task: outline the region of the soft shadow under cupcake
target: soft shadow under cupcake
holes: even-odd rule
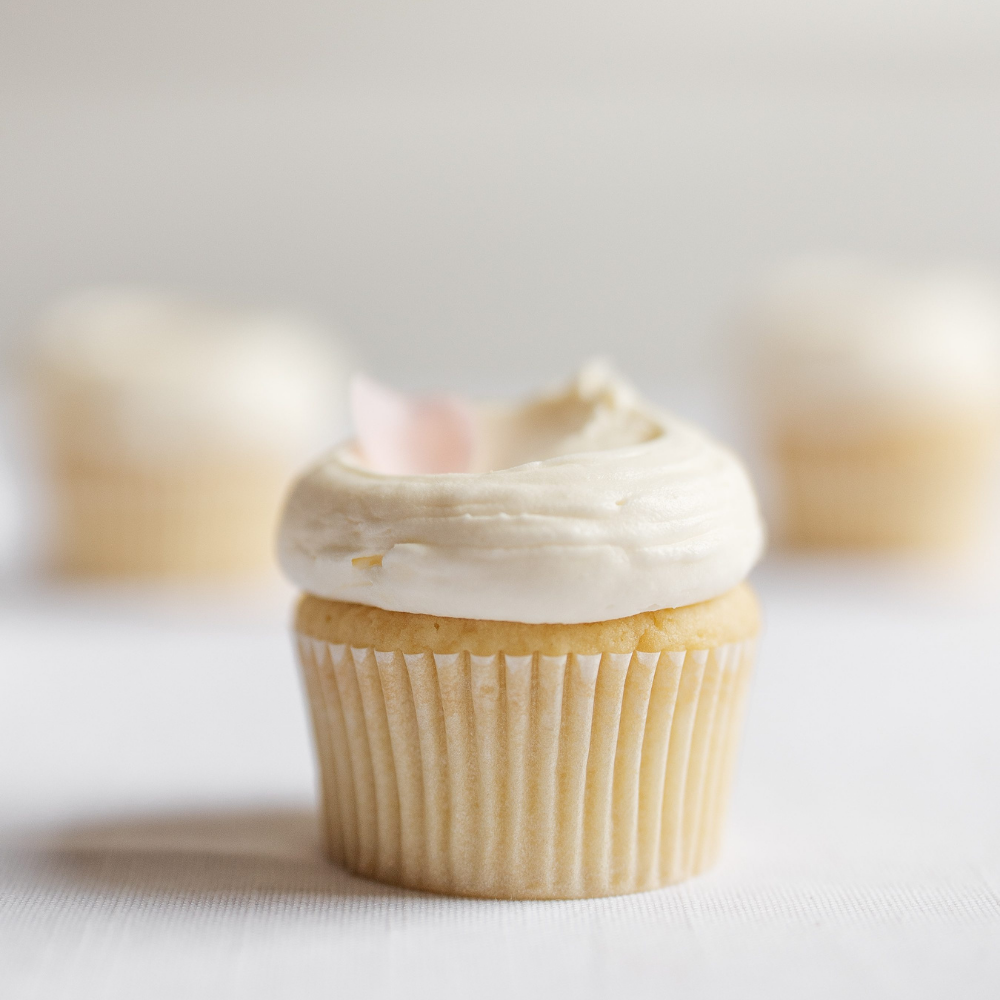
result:
[[[152,896],[252,896],[281,893],[347,897],[378,896],[406,896],[414,894],[353,876],[325,860],[317,834],[317,818],[311,810],[278,808],[173,813],[127,817],[67,828],[26,840],[20,850],[22,871],[30,870],[33,878],[64,890],[71,887]]]

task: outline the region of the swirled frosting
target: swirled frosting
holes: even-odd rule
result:
[[[388,475],[371,470],[352,442],[333,451],[295,482],[280,530],[280,559],[287,576],[312,595],[393,610],[450,617],[537,623],[577,623],[609,620],[657,609],[685,606],[723,594],[743,579],[762,552],[763,530],[753,489],[738,458],[698,430],[641,400],[634,391],[600,366],[587,367],[566,389],[519,406],[479,406],[476,471],[417,475]]]

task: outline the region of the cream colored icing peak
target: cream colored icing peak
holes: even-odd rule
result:
[[[280,559],[289,578],[313,595],[393,610],[453,617],[534,623],[570,623],[600,621],[699,602],[725,593],[744,578],[763,548],[763,531],[752,486],[740,461],[701,432],[643,401],[632,388],[600,366],[589,366],[564,389],[517,406],[489,404],[478,409],[481,438],[474,472],[391,476],[368,470],[350,442],[332,452],[297,480],[286,507],[280,535]]]

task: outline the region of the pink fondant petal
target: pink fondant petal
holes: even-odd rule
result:
[[[410,397],[396,392],[359,373],[353,377],[350,389],[351,407],[359,449],[367,465],[380,473],[403,475],[468,471],[471,465],[475,440],[475,417],[470,403],[455,397]]]

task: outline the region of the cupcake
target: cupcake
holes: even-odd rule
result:
[[[453,399],[406,401],[361,380],[353,387],[356,438],[331,452],[294,483],[280,529],[280,562],[302,591],[294,624],[318,749],[325,837],[330,859],[358,874],[414,889],[495,898],[595,897],[651,889],[700,873],[717,859],[759,622],[757,603],[744,578],[762,551],[763,533],[753,489],[739,460],[701,432],[652,406],[601,366],[590,366],[565,389],[521,405],[472,405]]]
[[[1000,410],[1000,308],[988,289],[969,280],[943,274],[910,274],[854,263],[801,263],[779,276],[752,309],[749,325],[757,361],[756,383],[768,447],[776,468],[782,533],[789,543],[811,546],[926,548],[959,546],[972,536],[980,521],[994,459]]]
[[[51,485],[52,544],[50,556],[55,569],[66,574],[134,576],[234,576],[267,572],[273,564],[273,538],[285,486],[292,471],[338,438],[346,379],[326,337],[306,324],[281,316],[229,310],[137,291],[92,291],[64,302],[45,315],[37,332],[31,375],[41,431],[40,442]]]

